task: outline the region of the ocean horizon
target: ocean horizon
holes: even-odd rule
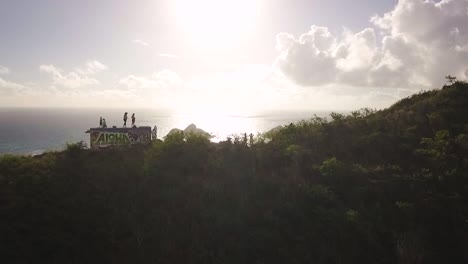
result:
[[[189,124],[194,124],[199,128],[213,135],[213,142],[221,141],[232,135],[264,133],[276,127],[311,118],[315,115],[323,117],[330,115],[330,111],[279,112],[268,112],[259,114],[239,115],[232,115],[213,113],[196,114],[188,113],[171,113],[167,110],[147,109],[135,109],[134,112],[124,109],[87,109],[65,108],[0,108],[0,148],[0,154],[37,155],[47,151],[58,151],[64,149],[67,143],[72,143],[83,141],[89,146],[89,135],[84,132],[93,127],[98,127],[100,117],[106,118],[107,127],[123,127],[123,113],[128,112],[130,117],[132,113],[136,113],[136,126],[157,126],[157,138],[163,138],[172,128],[185,129]],[[132,122],[128,119],[127,126]]]

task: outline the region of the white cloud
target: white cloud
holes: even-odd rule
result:
[[[173,54],[166,53],[163,53],[159,54],[159,57],[162,57],[174,59],[178,59],[179,57],[177,55]]]
[[[346,33],[347,37],[341,44],[339,52],[344,52],[341,54],[335,55],[336,61],[336,66],[340,71],[347,72],[351,72],[361,70],[367,70],[368,66],[373,64],[378,54],[376,48],[376,38],[374,30],[370,28],[368,28],[356,34],[352,34],[351,32]]]
[[[1,77],[0,80],[0,94],[3,95],[16,95],[21,93],[27,90],[27,87],[21,84],[20,84],[2,79]]]
[[[75,70],[79,73],[83,75],[91,75],[96,74],[100,72],[105,71],[109,69],[108,66],[107,66],[100,62],[96,60],[92,60],[87,62],[85,68],[76,68]]]
[[[94,60],[95,61],[88,61],[84,68],[77,68],[73,71],[66,73],[61,69],[53,65],[40,65],[39,70],[44,73],[49,74],[52,78],[53,83],[53,87],[73,88],[77,88],[86,86],[97,85],[101,83],[96,79],[89,76],[91,76],[108,69],[108,67],[98,61]]]
[[[135,39],[131,41],[133,42],[133,43],[144,46],[150,46],[150,44],[140,39]]]
[[[0,65],[0,75],[5,75],[10,74],[10,69],[4,66]]]
[[[178,90],[183,86],[183,81],[177,73],[166,69],[155,73],[150,76],[145,76],[129,75],[119,80],[116,87],[113,89],[120,91],[124,91],[130,95],[133,99],[136,102],[146,106],[153,106],[157,103],[159,107],[162,104],[169,106],[171,105],[179,94]]]
[[[150,76],[142,76],[130,75],[120,79],[115,89],[125,91],[131,94],[131,100],[145,106],[169,108],[176,112],[185,114],[204,113],[238,114],[242,112],[252,112],[263,108],[270,109],[274,106],[278,107],[280,103],[288,102],[287,97],[293,89],[289,87],[284,90],[287,80],[275,77],[270,66],[262,65],[245,65],[233,70],[214,73],[199,74],[183,79],[176,73],[169,70],[165,70],[155,73]]]
[[[376,90],[369,87],[356,87],[351,85],[337,84],[324,84],[318,85],[313,89],[307,89],[290,81],[282,72],[271,66],[250,64],[252,65],[241,65],[237,68],[216,73],[198,74],[183,80],[177,73],[168,70],[164,70],[148,76],[129,75],[120,79],[117,85],[110,90],[97,91],[96,96],[105,96],[109,94],[113,94],[123,100],[121,104],[128,103],[145,107],[169,108],[176,112],[186,114],[202,114],[206,113],[225,114],[249,114],[272,110],[287,109],[292,111],[317,110],[327,110],[342,111],[358,109],[364,107],[374,107],[379,108],[391,105],[400,98],[411,94],[410,89],[398,89]]]
[[[375,16],[370,19],[375,28],[367,28],[355,33],[346,30],[341,36],[333,36],[326,27],[312,26],[310,31],[301,35],[297,38],[287,33],[278,33],[276,46],[279,54],[274,65],[288,77],[295,82],[304,86],[317,86],[329,84],[343,85],[354,87],[390,87],[411,88],[415,89],[440,87],[444,80],[443,76],[450,74],[463,79],[467,78],[468,62],[468,0],[445,0],[438,2],[430,0],[400,0],[392,11],[381,16]],[[376,29],[380,35],[376,34]]]
[[[124,87],[127,89],[137,91],[151,89],[155,90],[162,89],[175,86],[181,84],[181,79],[176,73],[169,70],[162,70],[164,71],[157,72],[152,75],[148,77],[137,76],[133,75],[129,75],[119,80],[119,85]]]
[[[426,83],[428,87],[439,86],[444,81],[443,76],[450,74],[464,79],[464,71],[468,66],[468,52],[463,49],[468,41],[468,1],[464,0],[423,1],[419,0],[401,0],[395,9],[381,17],[377,16],[372,18],[372,22],[381,28],[389,43],[397,41],[398,45],[394,45],[386,50],[402,62],[402,71],[412,73],[409,78],[419,79],[421,83]]]
[[[277,43],[276,48],[281,52],[275,63],[285,74],[300,84],[307,85],[319,85],[327,83],[334,80],[336,73],[336,63],[332,53],[332,45],[325,45],[334,41],[324,41],[323,36],[329,35],[328,28],[320,28],[313,26],[309,32],[302,35],[297,40],[293,35],[286,33],[281,33],[277,35]],[[319,42],[315,45],[315,39]],[[321,37],[316,38],[317,34]]]

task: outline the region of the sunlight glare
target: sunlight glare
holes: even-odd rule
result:
[[[173,0],[173,13],[177,24],[195,45],[203,46],[210,49],[215,48],[222,48],[231,45],[235,45],[240,41],[245,40],[252,31],[259,19],[260,0],[201,0],[197,1],[189,0]]]

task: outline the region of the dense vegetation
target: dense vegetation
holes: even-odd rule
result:
[[[440,90],[424,92],[402,100],[384,111],[360,110],[349,115],[333,114],[330,120],[315,117],[252,140],[242,136],[215,144],[200,136],[176,134],[149,146],[91,151],[78,144],[69,145],[66,151],[33,157],[7,156],[0,157],[0,258],[2,263],[410,263],[468,263],[468,83],[457,82]]]

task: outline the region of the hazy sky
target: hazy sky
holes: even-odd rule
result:
[[[468,78],[468,0],[423,1],[419,0],[323,0],[148,0],[134,1],[112,0],[82,0],[78,1],[48,0],[0,0],[0,106],[95,107],[150,107],[192,112],[216,111],[230,113],[246,113],[267,110],[348,110],[367,106],[380,108],[387,106],[399,99],[424,89],[432,89],[444,83],[444,76],[450,74],[462,79]]]

